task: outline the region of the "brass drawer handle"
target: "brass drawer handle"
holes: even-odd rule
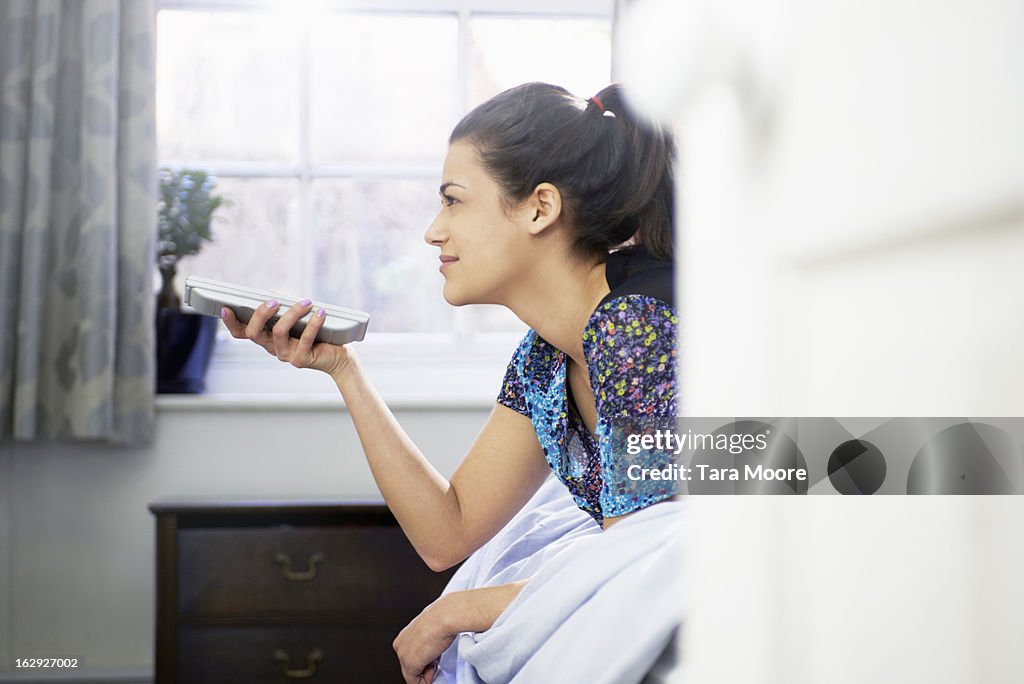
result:
[[[318,552],[310,555],[307,562],[307,570],[303,571],[294,571],[291,569],[292,561],[288,555],[279,552],[275,554],[275,561],[284,566],[283,574],[285,578],[291,581],[305,581],[312,580],[317,575],[317,565],[324,561],[324,555]]]
[[[319,649],[315,649],[308,654],[307,661],[305,669],[289,669],[291,662],[291,657],[287,652],[281,649],[277,649],[274,653],[275,660],[284,664],[283,668],[283,672],[286,677],[290,679],[304,679],[312,677],[315,673],[317,663],[323,659],[323,652]]]

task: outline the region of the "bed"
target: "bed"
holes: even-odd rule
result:
[[[679,666],[675,643],[684,610],[684,570],[682,546],[686,526],[685,501],[668,500],[635,513],[603,532],[592,518],[577,507],[563,485],[552,475],[519,513],[495,537],[469,557],[447,585],[445,593],[530,578],[530,581],[487,632],[460,634],[440,659],[437,681],[449,684],[576,682],[619,684],[657,684],[668,681]]]

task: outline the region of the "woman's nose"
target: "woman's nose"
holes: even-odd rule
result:
[[[433,246],[441,246],[447,239],[447,234],[443,227],[441,212],[432,222],[424,234],[424,240],[429,244]]]

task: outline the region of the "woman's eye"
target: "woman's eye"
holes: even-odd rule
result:
[[[447,206],[451,206],[459,200],[451,196],[447,195],[442,195],[441,200],[442,205]]]

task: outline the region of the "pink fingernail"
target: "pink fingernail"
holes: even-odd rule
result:
[[[278,307],[278,303],[276,299],[272,299],[267,302],[266,301],[266,306],[268,309],[272,309]]]
[[[312,304],[312,300],[307,298],[308,299],[301,300],[300,305],[304,307],[309,306]]]
[[[321,307],[317,312],[317,316],[322,319],[325,315],[325,309]]]
[[[222,307],[220,314],[222,319],[227,317],[227,309],[226,307]]]

